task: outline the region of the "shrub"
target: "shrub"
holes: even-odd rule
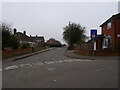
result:
[[[21,48],[26,48],[30,47],[30,44],[28,43],[22,43]]]

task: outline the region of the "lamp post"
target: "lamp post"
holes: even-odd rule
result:
[[[71,43],[70,32],[70,20],[69,22],[69,49],[71,47]]]

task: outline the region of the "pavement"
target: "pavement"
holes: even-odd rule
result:
[[[8,63],[12,61],[14,61],[28,57],[33,55],[47,51],[54,49],[52,48],[49,48],[35,52],[23,55],[15,56],[10,58],[4,59],[3,58],[2,64]]]
[[[96,60],[119,60],[120,58],[120,56],[90,56],[82,55],[74,53],[74,50],[66,50],[65,55],[68,57],[79,59],[83,59]]]

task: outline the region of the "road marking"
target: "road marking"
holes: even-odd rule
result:
[[[37,62],[33,64],[37,65],[43,65],[43,63],[41,62]]]
[[[83,61],[88,61],[92,62],[92,60],[85,60]]]
[[[56,80],[52,80],[55,82],[56,82]]]
[[[57,68],[46,68],[50,71],[52,71],[56,69]]]
[[[26,64],[21,64],[18,66],[22,67],[27,66],[32,66],[32,65],[28,63]]]
[[[68,59],[66,60],[53,61],[48,61],[47,63],[47,61],[43,63],[44,62],[38,62],[32,63],[31,64],[29,63],[25,64],[21,64],[18,66],[23,67],[27,66],[38,65],[49,64],[60,63],[67,62],[80,61],[87,61],[92,62],[94,60],[81,59]],[[5,70],[15,69],[19,67],[16,65],[11,66],[5,67]],[[113,69],[111,67],[108,69]],[[2,71],[1,67],[0,70],[1,71]]]
[[[82,61],[84,60],[78,59],[72,59],[75,61]]]
[[[28,66],[33,66],[30,64],[25,64]]]
[[[15,69],[19,67],[16,65],[11,66],[5,67],[5,70]]]
[[[21,67],[22,67],[25,65],[23,64],[18,65]]]
[[[50,61],[48,62],[45,63],[47,64],[54,64],[56,62]]]
[[[75,60],[67,60],[67,62],[73,62]]]
[[[56,62],[60,63],[65,62],[61,60]]]

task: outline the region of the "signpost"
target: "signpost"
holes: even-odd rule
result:
[[[94,39],[97,39],[97,29],[91,29],[91,33],[90,36],[92,40],[93,38],[93,57],[94,55]]]

